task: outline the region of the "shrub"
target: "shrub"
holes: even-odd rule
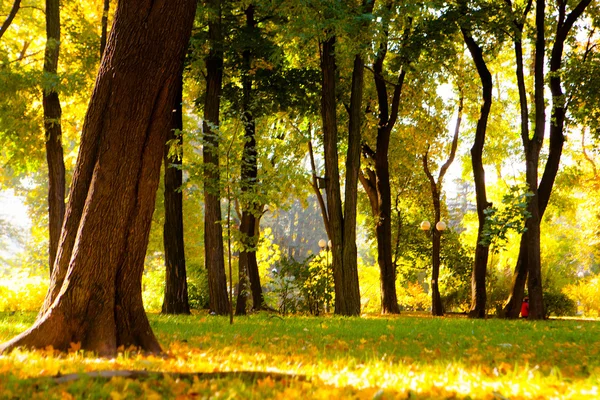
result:
[[[577,311],[577,304],[564,293],[556,292],[544,292],[545,317],[547,318],[551,315],[558,316],[571,316],[576,315]]]
[[[192,276],[188,276],[188,297],[189,305],[191,309],[209,309],[209,295],[208,280],[206,270],[202,270]]]
[[[424,311],[431,308],[431,297],[426,293],[421,285],[417,282],[415,283],[408,283],[407,288],[401,287],[398,291],[398,300],[399,304],[403,310],[412,311]]]
[[[277,307],[282,314],[301,312],[306,312],[316,315],[328,311],[333,301],[334,292],[332,271],[325,257],[319,255],[309,257],[301,263],[283,256],[275,265],[271,273],[271,281],[268,285],[268,289],[277,294]]]
[[[563,290],[566,295],[580,306],[585,316],[598,316],[600,309],[600,277],[593,275],[591,277],[583,279],[576,284],[567,285]]]
[[[142,294],[144,307],[146,311],[158,312],[161,311],[162,305],[164,298],[165,274],[165,267],[152,269],[147,267],[144,272],[142,280]]]
[[[48,289],[49,280],[47,277],[35,276],[30,276],[24,272],[19,274],[11,275],[0,278],[0,311],[35,311],[39,310],[43,302]]]

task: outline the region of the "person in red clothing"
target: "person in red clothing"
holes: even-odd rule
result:
[[[521,308],[521,317],[523,318],[527,318],[529,313],[529,306],[528,297],[525,297],[523,300]]]

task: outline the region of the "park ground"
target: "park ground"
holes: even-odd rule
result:
[[[165,356],[143,355],[132,349],[124,349],[114,358],[97,358],[83,351],[73,342],[70,354],[61,354],[50,348],[34,351],[17,350],[0,357],[0,399],[233,399],[337,399],[395,399],[399,398],[470,399],[579,399],[600,398],[600,322],[587,320],[509,321],[496,319],[472,320],[456,316],[436,318],[421,314],[405,314],[393,317],[364,317],[360,318],[281,316],[270,314],[260,314],[236,318],[232,326],[227,317],[215,317],[201,313],[190,316],[172,316],[150,315],[152,326],[165,351]],[[0,341],[6,340],[27,328],[35,318],[35,313],[0,313]]]

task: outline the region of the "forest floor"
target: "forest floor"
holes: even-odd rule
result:
[[[265,313],[237,318],[231,326],[227,317],[215,317],[203,313],[185,317],[150,315],[152,326],[165,351],[166,357],[146,356],[133,349],[123,349],[115,359],[98,358],[82,351],[74,343],[69,354],[59,354],[51,348],[35,351],[16,351],[0,357],[0,399],[81,399],[194,399],[199,398],[238,399],[314,399],[355,398],[359,399],[436,398],[516,399],[521,398],[599,398],[600,391],[600,322],[579,320],[509,321],[495,319],[471,320],[455,316],[438,318],[405,314],[394,317],[365,317],[359,318],[280,316]],[[25,329],[34,321],[35,313],[0,313],[0,343]]]

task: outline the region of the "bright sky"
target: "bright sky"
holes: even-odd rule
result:
[[[24,229],[29,227],[31,223],[27,213],[27,209],[21,197],[15,195],[12,189],[0,191],[0,218]]]
[[[0,192],[0,224],[9,223],[12,227],[20,230],[23,236],[27,237],[31,222],[27,214],[27,209],[21,197],[15,195],[13,190],[4,190]],[[19,244],[8,237],[4,237],[4,232],[0,228],[0,257],[5,258],[9,258],[24,250]]]

